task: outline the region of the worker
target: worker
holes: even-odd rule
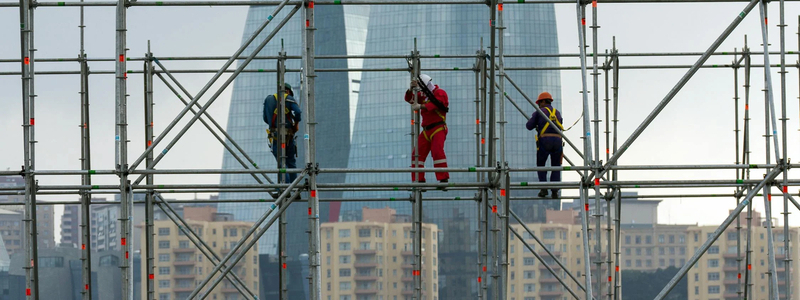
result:
[[[448,166],[444,149],[445,142],[448,131],[446,123],[446,115],[449,110],[448,94],[437,85],[433,84],[430,76],[423,74],[416,79],[411,81],[410,87],[405,94],[405,101],[412,105],[413,110],[419,112],[422,118],[422,128],[418,138],[418,147],[419,151],[418,166],[413,165],[414,161],[414,157],[417,153],[417,149],[413,149],[412,162],[412,168],[424,168],[424,164],[430,151],[433,161],[434,168],[445,168]],[[449,178],[449,172],[436,172],[436,177],[439,182],[444,183],[448,182]],[[424,172],[419,172],[419,179],[414,176],[418,173],[412,173],[412,181],[422,182],[426,182]],[[418,89],[417,96],[417,103],[414,103],[414,91]]]
[[[560,111],[552,107],[553,98],[551,94],[547,92],[543,92],[538,97],[536,103],[546,116],[540,115],[538,111],[533,113],[532,117],[527,122],[526,127],[529,131],[536,129],[537,135],[536,139],[537,153],[537,166],[543,167],[549,157],[551,166],[561,166],[563,158],[563,144],[562,137],[558,132],[563,130],[562,124],[563,120]],[[551,171],[550,182],[561,182],[561,171]],[[538,171],[538,177],[540,182],[547,182],[547,171]],[[551,198],[557,199],[559,190],[555,188],[551,190]],[[538,195],[540,197],[547,197],[547,189],[542,189]]]
[[[296,163],[297,149],[295,139],[295,134],[298,130],[298,125],[301,120],[301,111],[298,104],[293,96],[292,86],[286,82],[284,91],[285,109],[285,126],[286,130],[283,148],[285,148],[285,166],[280,166],[280,159],[281,141],[279,137],[280,133],[278,129],[280,122],[279,110],[281,105],[277,102],[278,94],[268,95],[264,101],[263,119],[268,125],[267,133],[271,144],[271,151],[277,162],[280,167],[291,169],[296,168]],[[285,180],[286,184],[292,182],[297,178],[297,173],[286,173]]]

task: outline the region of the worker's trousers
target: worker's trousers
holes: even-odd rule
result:
[[[545,165],[549,157],[550,160],[550,166],[561,166],[563,157],[563,148],[562,139],[557,137],[544,137],[539,139],[537,149],[537,166],[541,167]],[[561,182],[561,171],[551,171],[550,182]],[[538,178],[540,182],[547,182],[547,171],[538,171]],[[557,189],[550,189],[555,193],[559,190]]]
[[[285,150],[286,160],[286,165],[281,168],[291,169],[296,168],[296,163],[297,149],[294,138],[294,135],[287,135],[286,138]],[[281,159],[280,155],[281,147],[280,142],[276,137],[272,142],[271,147],[272,153],[276,160],[278,166],[280,166]],[[290,183],[294,181],[297,177],[297,173],[286,173],[284,178],[286,183]]]
[[[446,137],[448,130],[446,125],[442,125],[432,129],[422,131],[418,137],[418,144],[419,150],[418,165],[414,166],[414,156],[417,154],[416,149],[413,149],[412,162],[412,168],[423,168],[428,155],[430,153],[433,159],[434,168],[444,168],[448,167],[444,148]],[[438,181],[449,179],[449,172],[436,172],[436,177]],[[419,182],[425,182],[425,172],[419,172]],[[417,173],[412,173],[412,181],[417,181],[416,176]]]

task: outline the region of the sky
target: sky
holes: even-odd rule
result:
[[[659,165],[730,164],[735,163],[734,102],[733,70],[729,68],[700,69],[619,160],[620,165]],[[704,52],[742,10],[747,3],[718,3],[602,4],[598,8],[598,50],[611,49],[613,38],[620,53]],[[239,47],[247,11],[247,7],[133,7],[128,10],[127,48],[129,57],[143,57],[149,43],[156,56],[229,56]],[[36,77],[36,169],[80,169],[80,118],[79,77],[75,75],[41,75]],[[629,137],[688,69],[626,70],[619,72],[619,144]],[[36,9],[35,38],[36,58],[73,58],[79,54],[79,7],[43,7]],[[110,75],[92,75],[90,79],[93,169],[114,169],[114,78]],[[21,116],[21,89],[19,76],[0,76],[0,169],[18,169],[23,159]],[[735,205],[733,198],[667,198],[659,206],[660,223],[714,225],[720,224]],[[159,168],[220,168],[223,148],[199,123],[166,156]],[[110,58],[114,56],[115,7],[90,7],[85,10],[86,33],[85,46],[89,58]],[[753,68],[751,84],[751,163],[765,163],[763,70]],[[140,75],[134,73],[128,78],[130,162],[134,161],[144,148],[142,81]],[[620,180],[652,180],[735,179],[734,171],[630,171],[620,172]],[[19,13],[17,8],[0,8],[0,59],[19,59]],[[561,71],[564,124],[572,124],[580,116],[582,108],[580,71]],[[575,4],[556,4],[560,53],[577,53],[579,49]],[[789,68],[787,76],[788,157],[796,156],[798,149],[798,68]],[[763,50],[757,7],[728,38],[717,51],[741,49],[747,34],[752,52]],[[156,131],[160,132],[183,106],[163,84],[156,84]],[[699,56],[680,57],[621,57],[620,65],[691,65]],[[799,3],[786,2],[786,51],[797,51]],[[733,193],[733,188],[693,188],[689,189],[640,189],[641,194]],[[769,4],[770,51],[779,51],[779,2]],[[231,91],[230,86],[208,111],[222,125],[226,125]],[[211,78],[211,74],[178,74],[178,79],[195,94]],[[168,69],[218,69],[223,61],[167,62]],[[80,184],[80,177],[38,176],[41,185]],[[36,70],[78,70],[78,63],[36,63]],[[780,79],[777,68],[772,69],[777,112],[780,116]],[[217,184],[219,175],[197,175],[189,178],[192,183]],[[187,183],[187,176],[156,176],[161,183]],[[566,133],[573,142],[581,143],[582,122]],[[118,184],[118,178],[111,176],[94,176],[94,184]],[[89,66],[94,70],[114,70],[111,62],[94,62]],[[707,64],[730,64],[733,56],[711,57]],[[0,72],[18,72],[19,63],[0,63]],[[743,117],[743,71],[740,71],[740,124]],[[604,114],[604,78],[600,76],[600,113]],[[77,196],[40,196],[41,200],[77,200]],[[561,66],[579,66],[579,58],[561,58]],[[786,57],[787,64],[795,64],[799,58],[796,53]],[[577,181],[575,172],[564,174],[564,181]],[[128,69],[141,69],[141,62],[128,62]],[[755,209],[763,211],[763,199],[754,200]],[[751,178],[762,178],[764,170],[753,170]],[[790,224],[800,224],[800,216],[791,214]],[[565,154],[580,164],[574,151],[568,149]],[[753,64],[762,64],[763,56],[752,56]],[[56,207],[56,233],[62,208]],[[177,194],[175,198],[193,198],[190,194]],[[531,107],[521,102],[526,113],[533,112]],[[782,202],[776,201],[773,210],[782,209]],[[779,63],[779,56],[771,56],[772,64]],[[797,178],[797,171],[790,171],[790,178]],[[541,91],[525,91],[533,97]],[[405,54],[410,49],[398,49],[398,54]],[[575,195],[576,191],[566,191],[565,195]],[[605,149],[605,141],[601,139],[600,148]],[[507,11],[519,4],[509,4]]]

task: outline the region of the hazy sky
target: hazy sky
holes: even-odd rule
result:
[[[665,164],[729,164],[735,162],[734,131],[733,70],[726,68],[700,70],[618,162],[625,165]],[[613,35],[620,52],[703,52],[744,7],[745,3],[685,4],[600,4],[599,9],[599,50],[611,49]],[[148,39],[156,56],[230,55],[238,48],[247,12],[247,7],[133,7],[128,10],[128,57],[142,57],[147,50]],[[74,75],[41,75],[36,77],[36,165],[37,169],[80,169],[80,148],[79,77]],[[652,70],[623,70],[620,74],[619,143],[623,142],[681,77],[687,69],[656,69]],[[43,7],[36,10],[35,39],[38,58],[75,57],[79,54],[79,8]],[[93,160],[93,169],[114,169],[114,79],[112,75],[95,75],[90,78]],[[15,170],[23,163],[20,76],[0,76],[0,167]],[[199,123],[166,156],[159,168],[220,168],[223,148]],[[659,218],[662,223],[720,224],[735,203],[733,198],[671,198],[661,202]],[[95,7],[86,9],[86,51],[91,59],[114,57],[115,7]],[[751,94],[752,163],[764,163],[764,123],[763,70],[753,69]],[[143,149],[142,80],[138,73],[128,79],[130,160],[135,160]],[[620,180],[736,179],[732,171],[620,171]],[[17,8],[0,8],[0,59],[19,58],[19,13]],[[581,113],[580,72],[563,70],[561,76],[564,122],[571,125]],[[578,53],[575,5],[558,4],[556,8],[560,52]],[[798,136],[798,71],[791,67],[787,76],[787,102],[789,157],[796,156]],[[731,35],[718,51],[732,51],[743,46],[744,35],[748,35],[752,51],[762,51],[757,7]],[[156,131],[161,131],[183,106],[162,83],[155,84],[156,105]],[[620,65],[692,64],[698,57],[621,57]],[[799,7],[797,3],[786,3],[787,51],[796,51]],[[731,193],[734,188],[694,189],[641,189],[640,194]],[[226,125],[231,87],[208,110],[220,124]],[[778,1],[769,6],[771,51],[779,51]],[[193,75],[179,74],[180,82],[195,94],[207,81],[212,74]],[[214,69],[222,65],[221,61],[184,63],[171,61],[167,66],[172,69],[191,68]],[[80,184],[79,177],[39,176],[40,184]],[[37,63],[36,70],[78,70],[78,63]],[[777,112],[780,116],[779,76],[777,67],[773,72]],[[219,183],[219,176],[191,176],[192,183]],[[187,183],[186,177],[162,176],[156,179],[164,183]],[[0,72],[19,71],[19,63],[0,63]],[[118,178],[95,176],[95,184],[118,184]],[[579,142],[583,127],[579,124],[567,134],[574,141]],[[709,64],[728,64],[733,56],[720,56],[709,59]],[[113,63],[91,63],[92,70],[114,70]],[[562,66],[579,66],[578,58],[562,58]],[[76,196],[42,197],[46,200],[76,200]],[[141,62],[128,62],[128,69],[141,69]],[[565,174],[565,180],[574,181],[579,178],[574,172]],[[796,64],[797,54],[787,56],[787,63]],[[750,177],[761,178],[764,172],[756,169]],[[763,210],[763,200],[755,199],[757,210]],[[795,213],[790,224],[800,224],[800,217]],[[741,88],[740,120],[745,96]],[[754,55],[753,63],[760,64],[764,58]],[[577,162],[577,156],[569,149],[566,154]],[[601,77],[600,104],[604,97]],[[779,63],[779,56],[772,56],[772,63]],[[465,60],[462,66],[471,66],[472,60]],[[525,91],[533,97],[541,91]],[[410,49],[398,49],[398,54],[405,54]],[[505,10],[513,10],[517,4],[511,4]],[[533,109],[521,103],[529,114]],[[191,198],[187,193],[175,198]],[[773,206],[782,210],[782,203]]]

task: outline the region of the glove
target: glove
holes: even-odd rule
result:
[[[418,83],[417,80],[412,80],[410,83],[410,90],[414,90],[413,89],[418,87]]]
[[[412,104],[412,109],[415,111],[417,111],[421,109],[422,105],[420,104]]]

